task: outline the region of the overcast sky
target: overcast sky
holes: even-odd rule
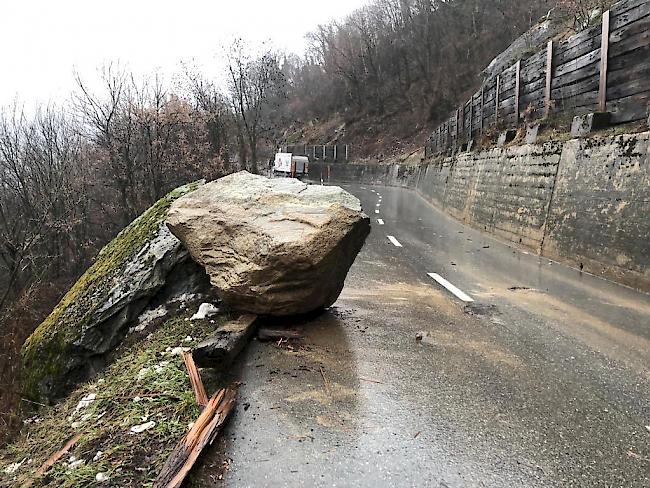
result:
[[[73,74],[75,69],[85,78],[95,77],[99,66],[110,61],[118,61],[140,75],[158,70],[166,77],[179,70],[179,61],[192,61],[211,77],[220,73],[218,53],[220,47],[228,44],[235,35],[257,42],[271,40],[277,48],[302,54],[306,46],[304,35],[322,22],[345,16],[368,0],[211,0],[0,0],[0,107],[9,104],[17,97],[24,103],[56,101],[67,98],[74,85]]]

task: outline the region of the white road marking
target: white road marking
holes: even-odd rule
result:
[[[383,219],[377,219],[378,224],[380,225],[384,225],[384,223]]]
[[[376,214],[379,214],[380,212],[379,208],[378,210],[377,208],[375,211]]]
[[[387,237],[392,244],[397,247],[403,247],[402,245],[394,236],[388,235]]]
[[[378,203],[377,202],[376,207],[380,207],[380,205],[382,204]]]
[[[461,300],[465,302],[473,302],[474,300],[454,285],[439,275],[435,273],[427,273],[429,276]]]

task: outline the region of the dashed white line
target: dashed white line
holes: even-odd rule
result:
[[[378,224],[380,225],[384,225],[384,223],[383,219],[377,219]]]
[[[378,210],[377,208],[375,211],[376,214],[379,214],[380,212],[379,208]]]
[[[388,235],[387,237],[392,244],[397,247],[403,247],[402,245],[394,236]]]
[[[474,300],[454,285],[439,275],[435,273],[427,273],[429,276],[461,300],[465,302],[473,302]]]
[[[376,207],[380,207],[380,205],[382,204],[378,203],[377,202]]]

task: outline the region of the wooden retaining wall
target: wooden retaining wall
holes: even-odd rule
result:
[[[487,128],[507,129],[517,127],[524,120],[539,119],[558,114],[578,115],[593,112],[611,112],[613,123],[624,123],[645,119],[648,115],[648,105],[650,101],[650,0],[626,0],[616,4],[603,14],[601,23],[560,42],[549,42],[545,48],[526,58],[518,61],[495,77],[486,79],[480,89],[435,130],[425,146],[425,156],[450,153],[467,141],[480,137]]]

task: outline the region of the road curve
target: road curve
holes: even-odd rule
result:
[[[304,325],[305,337],[299,344],[262,344],[254,342],[236,366],[233,377],[243,382],[238,408],[221,438],[192,480],[192,486],[211,486],[222,476],[226,486],[406,486],[463,487],[650,486],[650,297],[515,248],[465,226],[439,212],[410,190],[359,185],[342,185],[359,198],[374,227],[366,245],[353,266],[340,299],[331,310]]]

